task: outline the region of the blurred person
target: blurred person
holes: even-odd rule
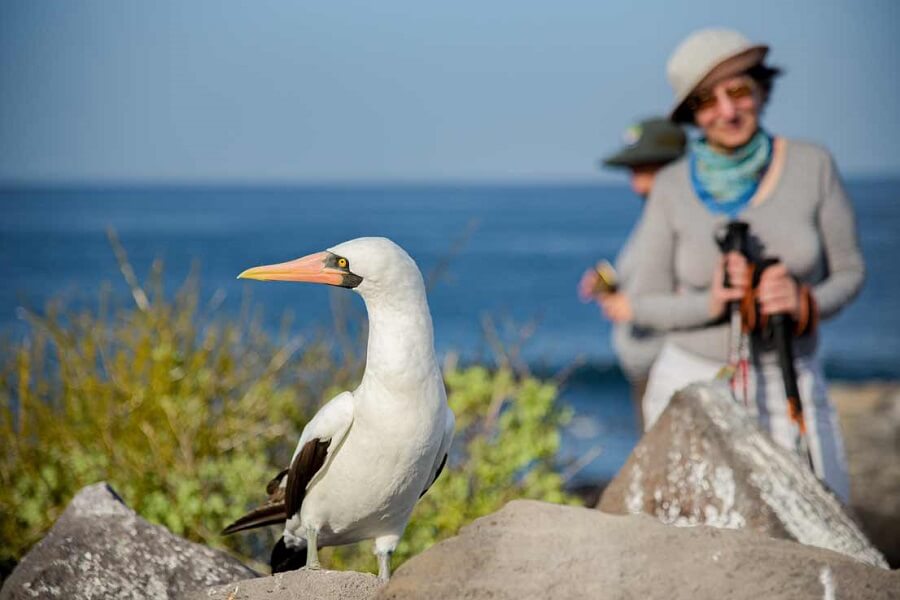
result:
[[[822,367],[817,354],[817,321],[832,317],[858,294],[864,279],[864,263],[858,244],[854,212],[830,153],[823,147],[770,134],[759,123],[780,70],[764,63],[769,47],[752,43],[737,31],[709,28],[691,34],[673,51],[666,69],[675,97],[671,119],[697,127],[701,136],[690,143],[688,155],[660,172],[643,216],[640,235],[634,251],[637,258],[629,316],[638,326],[667,331],[665,344],[651,371],[643,403],[646,428],[653,425],[675,391],[692,381],[713,379],[727,361],[730,337],[726,306],[747,297],[758,304],[762,318],[788,312],[795,324],[793,341],[794,362],[807,434],[803,440],[790,415],[777,353],[769,342],[754,336],[743,401],[781,446],[797,451],[805,440],[814,472],[845,502],[848,496],[848,479],[843,446],[833,406],[829,401]],[[714,238],[726,223],[738,217],[749,225],[751,262],[735,251],[723,256]],[[751,277],[751,264],[773,255],[781,262],[763,271],[755,287]],[[727,272],[730,288],[722,281]]]
[[[599,304],[607,318],[613,322],[612,343],[620,365],[630,383],[638,426],[643,431],[643,418],[641,403],[651,365],[662,347],[662,337],[648,329],[636,327],[625,317],[630,311],[628,289],[635,261],[632,251],[635,227],[619,252],[615,262],[617,285],[616,291],[598,290],[598,269],[589,269],[583,274],[578,287],[579,295],[584,302],[594,300]],[[630,172],[631,189],[643,202],[650,194],[656,174],[664,166],[684,154],[686,137],[681,127],[664,118],[657,117],[644,120],[628,127],[622,137],[626,145],[617,152],[603,160],[603,166],[626,169]]]

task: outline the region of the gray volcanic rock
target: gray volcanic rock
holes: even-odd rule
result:
[[[0,589],[0,600],[15,600],[29,598],[140,599],[177,597],[187,591],[255,576],[258,574],[225,554],[175,536],[164,528],[147,522],[130,509],[105,482],[82,488],[45,537],[29,551]]]
[[[886,568],[887,563],[844,510],[841,504],[794,454],[780,447],[756,425],[755,419],[734,401],[725,387],[715,383],[696,383],[678,392],[652,429],[646,433],[623,467],[604,492],[598,505],[599,510],[615,514],[644,513],[654,516],[664,523],[679,526],[706,525],[729,529],[745,528],[768,535],[840,552],[868,564]]]
[[[871,383],[862,385],[839,384],[830,387],[830,395],[836,406],[846,447],[851,484],[850,506],[874,545],[883,552],[892,568],[900,568],[900,384]]]
[[[363,600],[374,598],[382,584],[374,575],[348,571],[319,570],[315,571],[299,570],[254,579],[250,579],[193,592],[187,596],[187,600]]]
[[[661,597],[668,600],[739,599],[795,600],[840,598],[846,600],[896,598],[900,583],[900,573],[872,567],[838,553],[752,533],[699,526],[688,528],[671,527],[644,515],[618,516],[584,508],[554,505],[533,501],[513,501],[498,512],[479,519],[462,530],[459,536],[443,541],[404,564],[378,596],[379,600],[484,598],[517,600],[544,598],[640,599]]]

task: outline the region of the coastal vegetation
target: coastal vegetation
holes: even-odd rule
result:
[[[347,334],[327,337],[320,331],[293,332],[303,328],[285,317],[279,332],[266,331],[259,312],[248,300],[238,315],[225,313],[218,298],[202,300],[196,272],[172,296],[164,292],[162,262],[155,263],[146,281],[139,282],[121,247],[112,239],[132,299],[126,304],[108,292],[99,293],[95,306],[67,309],[58,302],[25,314],[27,334],[3,345],[0,355],[0,556],[2,575],[48,530],[80,487],[106,479],[141,516],[189,539],[215,547],[227,548],[262,569],[277,532],[271,529],[222,538],[221,528],[262,499],[266,482],[288,462],[303,425],[323,402],[342,389],[353,389],[362,371],[365,339]],[[524,373],[502,358],[487,365],[458,365],[451,355],[443,368],[449,401],[457,417],[456,441],[447,470],[419,503],[394,560],[395,566],[478,517],[496,510],[515,497],[557,502],[572,502],[555,467],[561,429],[570,414],[556,404],[556,385]],[[326,566],[372,570],[376,566],[368,543],[325,551]],[[337,322],[336,331],[365,330]]]

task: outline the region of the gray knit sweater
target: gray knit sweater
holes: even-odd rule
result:
[[[649,329],[640,327],[631,322],[613,323],[612,341],[620,366],[628,379],[634,382],[646,379],[653,363],[660,351],[664,341],[664,335]],[[638,229],[636,225],[619,252],[615,264],[620,290],[630,297],[632,292],[631,286],[636,265],[634,243]]]
[[[687,159],[681,159],[659,172],[634,242],[635,270],[629,287],[632,297],[635,324],[667,332],[667,339],[683,349],[714,360],[726,361],[728,352],[728,326],[723,318],[713,323],[708,315],[709,289],[714,268],[721,255],[714,237],[727,221],[727,217],[712,214],[695,195],[691,184]],[[822,319],[833,316],[857,295],[864,280],[864,264],[857,240],[855,216],[831,156],[822,147],[786,139],[783,169],[771,194],[760,204],[748,207],[738,218],[749,223],[755,256],[775,256],[781,259],[795,278],[810,285]],[[796,357],[814,353],[817,341],[814,333],[797,339],[794,345]]]

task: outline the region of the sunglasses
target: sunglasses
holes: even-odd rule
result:
[[[686,105],[693,113],[714,107],[718,104],[718,97],[711,88],[697,92],[687,99]],[[756,92],[757,88],[755,84],[752,80],[747,80],[734,83],[726,87],[724,92],[732,101],[736,101],[750,97]]]

